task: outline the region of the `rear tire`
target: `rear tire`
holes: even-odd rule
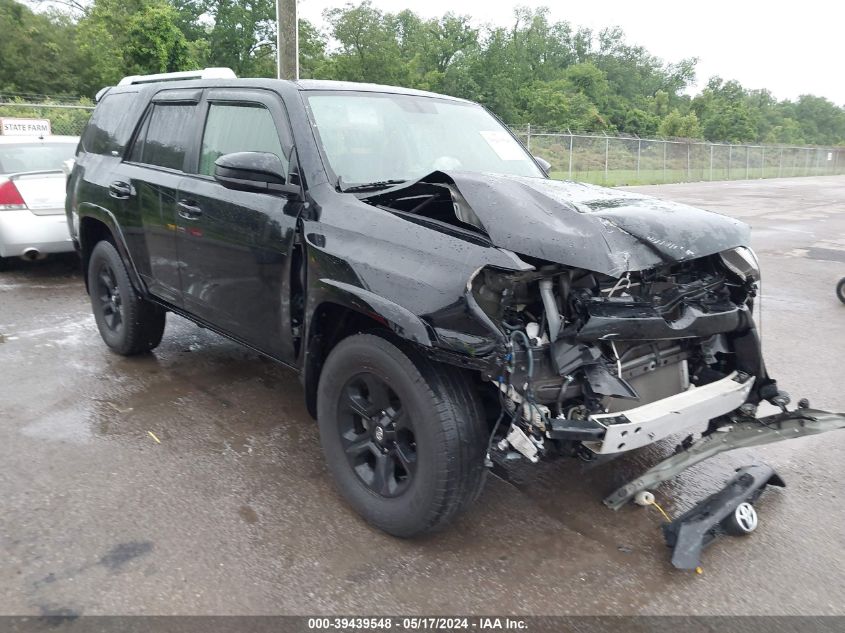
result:
[[[466,374],[451,367],[435,364],[413,353],[401,350],[383,337],[370,334],[359,334],[342,340],[329,354],[320,377],[317,398],[318,422],[327,465],[342,496],[369,523],[395,536],[410,537],[437,530],[445,526],[476,499],[482,489],[486,472],[483,461],[487,437],[487,431],[477,394]]]
[[[159,306],[143,299],[132,287],[124,262],[113,244],[107,241],[101,241],[93,248],[88,265],[88,285],[92,308],[101,337],[111,350],[125,356],[135,355],[152,350],[161,342],[165,326],[166,312]]]
[[[837,296],[842,303],[845,303],[845,277],[838,282],[836,289]]]

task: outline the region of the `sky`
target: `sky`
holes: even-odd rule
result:
[[[697,93],[712,75],[738,80],[747,89],[766,88],[778,99],[796,99],[801,93],[823,96],[845,107],[845,74],[841,67],[845,54],[845,4],[838,0],[804,0],[787,4],[780,0],[711,0],[692,3],[681,0],[588,0],[564,1],[520,0],[514,4],[491,0],[424,0],[371,0],[374,6],[384,11],[396,12],[409,8],[423,17],[437,17],[449,11],[470,16],[475,24],[508,25],[512,23],[513,9],[517,4],[532,7],[549,6],[552,20],[562,20],[595,30],[611,26],[621,26],[630,43],[642,45],[653,54],[669,62],[698,56],[697,83],[689,92]],[[316,24],[322,24],[322,10],[344,4],[335,0],[299,0],[299,15]]]

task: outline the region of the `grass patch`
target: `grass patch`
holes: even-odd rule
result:
[[[729,170],[717,168],[710,170],[693,169],[690,173],[685,169],[656,169],[650,170],[642,169],[638,172],[634,170],[609,170],[606,174],[603,170],[585,171],[573,170],[571,180],[607,186],[626,186],[711,181],[717,181],[823,175],[832,175],[830,168],[805,168],[794,170],[779,169],[776,167],[750,168],[747,172],[744,167]],[[555,179],[562,180],[570,179],[567,171],[551,171],[550,176]]]

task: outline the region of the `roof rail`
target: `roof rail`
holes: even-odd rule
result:
[[[96,93],[96,94],[94,98],[95,103],[98,103],[113,86],[107,86],[102,88]]]
[[[196,79],[233,79],[237,78],[233,70],[229,68],[218,67],[187,71],[144,75],[127,76],[120,80],[118,86],[168,81],[174,81]]]

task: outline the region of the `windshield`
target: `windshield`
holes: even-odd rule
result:
[[[63,162],[75,156],[76,143],[58,143],[40,142],[38,143],[22,143],[0,144],[0,174],[5,174],[35,171],[61,170]]]
[[[335,175],[341,179],[343,186],[388,181],[401,181],[417,179],[437,170],[458,170],[533,177],[544,176],[526,151],[496,119],[480,106],[469,103],[429,97],[395,94],[342,91],[305,93],[324,155]]]

